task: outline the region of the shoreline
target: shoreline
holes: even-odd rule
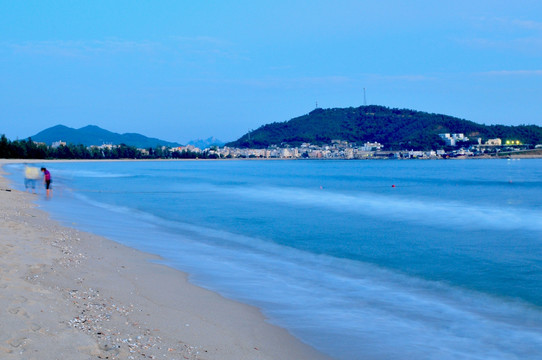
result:
[[[0,306],[6,310],[0,330],[0,357],[19,359],[65,358],[76,359],[142,359],[330,359],[325,355],[303,343],[285,330],[269,323],[257,308],[231,300],[190,283],[185,273],[154,262],[160,257],[136,250],[99,236],[59,224],[33,203],[35,195],[11,189],[1,166],[8,163],[51,162],[40,160],[0,160],[0,215],[3,220],[0,225],[0,289]]]
[[[422,161],[465,160],[495,160],[518,159],[542,159],[542,153],[534,153],[536,154],[517,152],[512,152],[505,155],[460,156],[445,158],[402,158],[398,159],[392,158],[354,158],[350,159],[344,158],[244,158],[240,157],[234,158],[209,159],[199,158],[167,158],[147,159],[143,158],[139,159],[135,158],[103,159],[10,159],[0,158],[0,166],[5,163],[43,163],[66,162],[127,162],[131,161],[138,162],[193,162],[242,161],[395,161]]]

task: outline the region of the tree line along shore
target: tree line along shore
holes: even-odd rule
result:
[[[3,134],[0,138],[0,158],[11,159],[58,159],[63,160],[72,159],[95,160],[130,159],[230,159],[234,158],[263,159],[436,159],[459,158],[494,158],[511,157],[538,158],[542,157],[542,149],[511,145],[497,146],[487,146],[473,145],[465,147],[447,147],[441,150],[406,150],[396,151],[383,149],[383,145],[378,143],[367,143],[360,145],[337,140],[329,144],[318,145],[304,144],[295,147],[287,145],[281,146],[271,146],[263,149],[239,148],[225,146],[220,148],[214,146],[203,150],[190,145],[186,146],[172,147],[160,146],[153,148],[143,149],[124,144],[116,145],[89,146],[69,144],[64,144],[53,146],[35,142],[30,139],[10,141]]]

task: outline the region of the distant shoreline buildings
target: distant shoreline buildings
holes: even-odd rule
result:
[[[183,151],[188,149],[193,152],[200,152],[207,151],[221,158],[303,159],[438,159],[464,157],[477,157],[498,156],[500,152],[524,151],[529,149],[529,145],[524,145],[517,141],[508,141],[503,146],[501,138],[489,139],[482,144],[481,138],[477,138],[477,144],[467,145],[469,139],[462,134],[440,134],[441,138],[447,139],[448,150],[442,149],[425,151],[411,150],[385,150],[384,146],[377,142],[366,142],[360,145],[341,140],[332,140],[331,144],[319,145],[304,143],[299,146],[278,146],[274,145],[266,148],[253,148],[217,147],[203,150],[196,148],[181,147],[175,150]],[[534,148],[542,148],[540,144]]]
[[[5,153],[9,156],[0,154],[0,157],[13,158],[86,159],[244,159],[343,159],[347,160],[390,159],[433,159],[489,157],[499,157],[524,154],[528,156],[542,157],[542,145],[533,145],[523,144],[517,140],[508,139],[503,142],[501,138],[488,139],[483,143],[481,138],[471,139],[460,133],[454,134],[447,133],[438,135],[447,143],[442,149],[428,150],[388,150],[382,143],[367,141],[362,144],[354,143],[343,140],[332,140],[330,144],[318,144],[304,143],[297,146],[286,144],[281,146],[275,145],[264,148],[242,148],[223,146],[224,147],[213,146],[203,149],[190,145],[172,147],[160,146],[153,148],[139,148],[123,144],[119,145],[111,144],[94,145],[88,146],[68,144],[64,141],[59,140],[54,142],[49,146],[43,143],[31,141],[17,141],[7,145],[12,146],[12,150]]]
[[[189,145],[174,147],[161,147],[163,153],[172,155],[161,157],[172,158],[187,158],[186,154],[191,154],[190,158],[196,158],[235,159],[249,158],[256,159],[344,159],[348,160],[387,159],[440,159],[464,157],[477,157],[498,156],[500,152],[524,151],[530,147],[515,140],[507,140],[504,146],[501,138],[489,139],[482,143],[481,138],[477,138],[477,145],[459,146],[468,143],[470,139],[461,133],[445,133],[439,135],[446,143],[448,147],[455,147],[451,150],[440,149],[424,151],[416,150],[385,150],[384,145],[377,142],[366,142],[360,145],[342,140],[332,140],[330,144],[319,145],[304,143],[299,146],[279,146],[273,145],[266,148],[238,148],[225,146],[221,147],[214,146],[205,149],[201,149],[193,145]],[[106,149],[111,150],[121,145],[104,144],[99,146],[92,145],[88,148]],[[137,148],[143,158],[150,155],[150,149]],[[55,148],[66,144],[64,141],[57,141],[51,146]],[[536,145],[535,148],[542,148],[542,145]]]

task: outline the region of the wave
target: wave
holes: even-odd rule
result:
[[[391,221],[398,221],[411,222],[429,225],[439,225],[447,227],[456,226],[462,228],[500,230],[523,230],[542,231],[542,211],[500,205],[492,206],[475,205],[459,201],[428,199],[422,201],[417,198],[398,195],[393,196],[366,192],[358,192],[354,194],[346,194],[335,191],[321,190],[311,190],[296,188],[262,187],[231,187],[225,190],[238,196],[264,202],[286,203],[293,206],[314,207],[332,210],[336,212],[351,213],[385,218]]]
[[[78,177],[85,178],[116,178],[133,177],[133,174],[122,173],[108,172],[104,171],[82,170],[68,169],[56,168],[52,170],[54,170],[56,174],[65,178],[80,178]]]

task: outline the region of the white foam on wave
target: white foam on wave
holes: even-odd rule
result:
[[[54,169],[55,173],[63,177],[70,178],[76,178],[80,177],[85,178],[115,178],[132,177],[134,174],[129,174],[103,171],[85,170],[80,170],[71,168],[67,169],[60,168]]]
[[[421,201],[416,198],[398,195],[386,195],[364,192],[346,194],[335,191],[321,190],[311,190],[295,188],[261,187],[231,187],[226,190],[239,196],[259,201],[284,203],[296,206],[315,207],[329,209],[337,212],[352,213],[378,217],[384,217],[389,220],[413,222],[430,225],[442,225],[448,228],[455,225],[461,228],[517,230],[522,229],[537,231],[542,231],[542,211],[536,211],[503,205],[493,206],[473,205],[466,202],[434,199]]]

